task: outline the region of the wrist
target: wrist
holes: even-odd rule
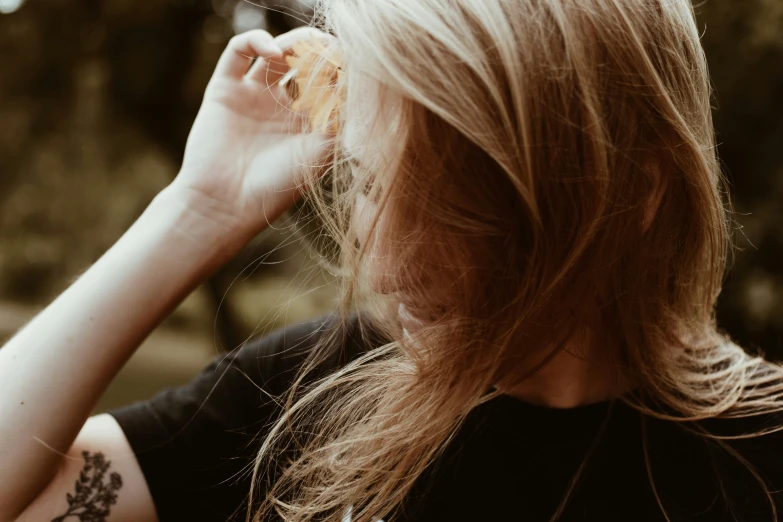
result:
[[[213,257],[221,264],[227,261],[242,249],[261,230],[254,230],[243,224],[234,216],[228,213],[213,199],[193,189],[172,184],[161,191],[153,200],[145,212],[143,217],[167,227],[170,233],[176,235],[189,242],[206,257]]]

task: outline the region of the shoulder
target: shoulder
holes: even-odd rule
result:
[[[165,390],[150,400],[123,407],[109,412],[117,421],[138,461],[161,521],[198,520],[225,520],[238,509],[242,511],[251,480],[248,463],[252,464],[259,442],[280,413],[280,401],[276,398],[287,392],[302,365],[314,351],[322,354],[313,368],[316,374],[329,373],[371,348],[378,339],[370,328],[354,315],[347,318],[331,315],[285,327],[266,335],[257,336],[229,354],[219,356],[187,385]]]
[[[699,424],[705,431],[712,444],[723,448],[730,453],[736,452],[736,456],[747,460],[750,465],[779,480],[783,477],[783,411],[773,411],[740,416],[725,415],[704,421]],[[775,485],[783,486],[783,483]]]
[[[732,411],[696,422],[677,421],[637,412],[628,415],[629,422],[622,424],[630,431],[622,431],[621,435],[629,436],[638,425],[632,418],[641,419],[642,435],[628,446],[638,455],[638,477],[647,477],[655,492],[673,512],[694,514],[694,520],[769,520],[773,507],[780,511],[783,507],[783,471],[783,415],[773,412],[743,417]],[[623,445],[623,440],[614,439],[615,446]]]
[[[307,377],[311,379],[327,374],[343,366],[372,348],[385,342],[369,322],[361,319],[354,313],[347,317],[332,314],[278,329],[267,335],[257,336],[249,341],[227,359],[226,363],[237,366],[249,376],[258,377],[258,385],[263,386],[269,393],[282,393],[287,390],[298,372],[308,359],[313,362],[313,368]]]
[[[164,390],[149,400],[122,407],[109,412],[117,419],[136,449],[141,450],[159,443],[187,428],[187,435],[200,436],[196,424],[203,432],[218,433],[266,423],[277,414],[279,403],[275,397],[283,396],[291,387],[300,369],[311,355],[318,356],[313,359],[312,371],[305,376],[305,381],[330,373],[369,349],[374,339],[354,314],[346,318],[330,315],[278,329],[271,333],[253,338],[237,349],[217,357],[187,384]]]
[[[764,476],[774,480],[776,486],[783,487],[783,426],[783,405],[778,406],[779,410],[771,403],[754,409],[735,407],[715,416],[696,421],[676,421],[647,417],[653,437],[671,444],[675,439],[680,443],[687,440],[692,448],[698,445],[705,448],[713,464],[718,468],[726,466],[730,468],[737,462],[744,468],[751,468],[758,471]]]
[[[703,441],[704,454],[723,495],[734,502],[737,509],[754,516],[767,516],[774,505],[778,510],[783,509],[783,428],[783,412],[771,411],[749,415],[730,411],[722,415],[692,424],[694,435]]]

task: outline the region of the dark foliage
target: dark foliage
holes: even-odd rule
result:
[[[100,254],[130,225],[157,191],[175,175],[188,130],[217,57],[234,31],[263,26],[275,34],[306,21],[308,10],[297,0],[268,2],[269,9],[238,0],[62,0],[57,2],[28,0],[14,13],[0,15],[0,286],[0,299],[45,303]],[[783,354],[783,159],[779,145],[783,140],[783,11],[780,0],[751,0],[736,2],[712,1],[697,3],[698,19],[716,90],[715,115],[720,154],[731,181],[738,222],[736,261],[718,305],[718,322],[742,344],[780,358]],[[234,347],[245,335],[237,304],[230,296],[219,306],[229,284],[247,263],[247,255],[220,271],[207,285],[213,308],[207,320],[217,317],[217,330],[224,347]],[[266,268],[255,272],[254,278],[268,273]]]

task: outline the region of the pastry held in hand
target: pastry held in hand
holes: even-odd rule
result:
[[[292,71],[284,78],[286,88],[293,98],[292,110],[307,112],[311,128],[315,131],[337,134],[340,106],[343,100],[342,86],[343,62],[342,50],[338,48],[331,48],[315,38],[297,42],[292,47],[293,55],[287,56],[286,60]]]

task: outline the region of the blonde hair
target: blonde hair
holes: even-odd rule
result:
[[[338,248],[332,253],[342,281],[342,313],[358,307],[359,321],[391,339],[325,377],[316,372],[328,352],[341,343],[339,326],[330,331],[303,369],[286,402],[284,414],[265,439],[255,466],[254,483],[261,482],[261,469],[270,484],[252,517],[257,522],[274,510],[286,521],[340,520],[350,504],[354,521],[368,522],[394,515],[414,482],[435,459],[474,407],[498,393],[494,384],[526,378],[583,329],[598,332],[614,367],[634,386],[622,399],[646,414],[676,421],[696,421],[719,416],[740,417],[780,410],[781,369],[749,355],[716,330],[714,311],[728,257],[731,222],[713,134],[710,79],[689,0],[330,0],[321,5],[319,20],[345,50],[341,84],[347,96],[341,111],[341,132],[352,125],[363,135],[364,165],[355,178],[383,180],[368,188],[378,203],[372,245],[359,245],[352,215],[354,197],[369,186],[351,180],[341,148],[327,184],[309,176],[309,197]],[[412,337],[401,336],[393,297],[374,291],[368,281],[368,257],[382,243],[390,276],[418,316],[433,319]],[[666,191],[652,223],[642,224],[651,187],[650,164],[665,178]]]

